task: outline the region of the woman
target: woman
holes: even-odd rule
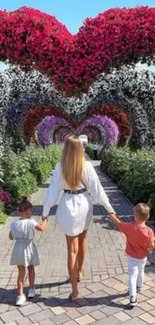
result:
[[[57,208],[56,217],[58,223],[62,229],[66,236],[68,252],[68,268],[72,289],[70,297],[72,301],[76,301],[78,297],[77,281],[81,279],[83,275],[83,266],[86,249],[86,236],[93,214],[93,205],[92,200],[95,204],[99,204],[103,205],[109,214],[113,214],[114,211],[110,204],[107,196],[101,185],[97,175],[91,163],[85,160],[83,147],[77,136],[69,136],[66,140],[64,146],[61,163],[57,164],[53,174],[44,205],[43,212],[43,219],[47,217],[51,207],[55,205],[62,190],[63,194]]]

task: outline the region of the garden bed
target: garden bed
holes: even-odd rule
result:
[[[0,224],[5,222],[7,217],[6,212],[8,213],[14,209],[19,201],[23,196],[29,197],[32,193],[36,192],[38,188],[38,185],[42,183],[47,180],[50,175],[56,164],[61,158],[61,146],[54,145],[45,149],[32,147],[29,147],[24,151],[18,154],[10,151],[4,154],[1,165],[2,165],[3,174],[2,176],[3,180],[3,184],[1,188],[0,195]]]
[[[140,202],[149,203],[151,210],[151,217],[155,219],[155,152],[152,150],[143,150],[131,151],[128,147],[120,148],[113,147],[106,152],[102,160],[101,164],[101,168],[119,187],[126,196],[131,200],[134,205]]]

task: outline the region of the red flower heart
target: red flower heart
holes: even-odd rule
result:
[[[90,84],[104,71],[109,71],[111,67],[119,67],[124,64],[138,63],[138,61],[149,62],[153,61],[155,53],[155,8],[139,7],[132,9],[112,9],[100,14],[95,19],[87,19],[76,35],[71,35],[67,29],[54,17],[34,9],[24,7],[13,12],[0,11],[0,60],[4,60],[9,59],[10,62],[20,64],[20,66],[39,70],[50,76],[56,87],[71,94],[87,90]]]

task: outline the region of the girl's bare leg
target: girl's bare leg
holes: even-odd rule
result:
[[[18,265],[18,271],[19,273],[17,281],[18,295],[18,296],[22,296],[23,295],[24,281],[25,275],[25,271],[26,271],[24,266],[22,265]]]
[[[35,269],[33,265],[29,265],[31,266],[28,266],[29,281],[29,285],[31,289],[34,289],[35,279]]]

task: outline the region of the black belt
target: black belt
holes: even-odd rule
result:
[[[86,188],[82,188],[82,189],[74,191],[70,190],[66,190],[65,188],[64,192],[67,194],[71,194],[75,195],[76,194],[80,194],[85,192],[88,190]]]

